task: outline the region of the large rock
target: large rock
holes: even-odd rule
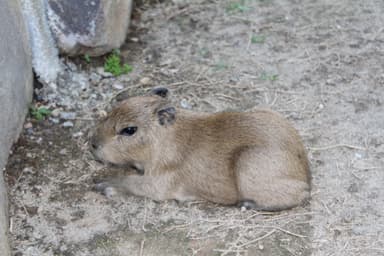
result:
[[[0,105],[1,112],[0,117],[0,255],[5,256],[10,255],[7,237],[8,226],[7,213],[7,198],[2,171],[6,163],[10,148],[20,131],[29,104],[32,96],[32,84],[33,80],[32,71],[31,57],[27,33],[22,16],[19,0],[2,0],[0,3],[0,15],[1,19],[0,26]]]
[[[48,0],[48,4],[47,9],[49,22],[60,51],[65,54],[70,55],[74,55],[87,54],[91,56],[99,56],[121,46],[125,39],[129,24],[132,5],[132,0]]]
[[[47,20],[45,8],[45,0],[21,0],[22,9],[29,33],[30,39],[29,37],[32,53],[32,64],[36,75],[44,85],[56,82],[56,78],[61,70],[61,67],[59,62],[58,51],[55,40],[54,40]]]

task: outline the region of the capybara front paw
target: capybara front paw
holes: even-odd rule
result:
[[[100,183],[96,183],[93,188],[94,190],[104,195],[109,198],[115,196],[117,193],[116,189],[108,182],[98,182]]]

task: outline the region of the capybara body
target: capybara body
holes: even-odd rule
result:
[[[157,200],[175,199],[181,201],[202,199],[225,205],[242,205],[260,210],[282,210],[297,206],[308,200],[310,193],[310,180],[309,167],[306,152],[298,134],[285,118],[273,111],[260,109],[252,112],[244,112],[198,113],[173,107],[167,98],[168,91],[163,88],[154,90],[152,95],[129,98],[112,111],[98,126],[91,140],[93,153],[99,160],[113,165],[140,170],[142,175],[130,175],[123,178],[112,178],[98,185],[102,189],[112,189]]]

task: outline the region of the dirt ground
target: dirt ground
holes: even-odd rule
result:
[[[175,1],[139,5],[135,11],[130,34],[121,51],[124,60],[135,68],[132,73],[116,78],[102,72],[103,58],[93,59],[88,63],[81,59],[62,59],[65,70],[56,87],[37,89],[36,102],[58,111],[45,121],[27,120],[24,131],[14,148],[5,172],[9,187],[11,224],[10,233],[13,255],[24,256],[59,255],[65,256],[108,255],[356,255],[384,255],[384,249],[384,42],[384,2],[380,0],[357,1],[305,0]],[[98,116],[115,101],[126,96],[140,94],[154,86],[166,86],[171,89],[174,103],[185,108],[210,112],[228,110],[250,111],[257,107],[267,107],[280,112],[288,118],[300,132],[308,149],[313,179],[312,199],[309,205],[278,213],[248,211],[201,202],[178,204],[172,201],[158,202],[133,196],[108,199],[92,190],[93,179],[108,174],[107,170],[93,161],[88,153],[86,140],[88,131]],[[74,113],[76,117],[60,116],[60,112]]]

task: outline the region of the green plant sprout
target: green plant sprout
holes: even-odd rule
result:
[[[91,59],[89,55],[87,54],[84,55],[84,60],[89,64],[91,61]]]
[[[265,42],[266,38],[266,36],[264,35],[252,35],[251,38],[251,43],[256,44],[261,44]]]
[[[107,72],[111,73],[115,76],[120,76],[118,75],[126,74],[132,71],[133,69],[133,67],[131,65],[127,64],[121,64],[120,56],[120,52],[118,50],[114,50],[107,58],[104,65],[104,70]]]
[[[261,73],[260,78],[262,80],[267,81],[265,80],[272,81],[276,81],[278,79],[278,75],[276,74],[267,74],[266,72],[262,72],[264,73]]]
[[[30,115],[35,119],[39,121],[40,121],[44,119],[51,114],[52,111],[44,107],[40,107],[38,108],[34,106],[29,107]]]
[[[228,10],[226,11],[233,12],[244,12],[249,10],[249,6],[248,8],[245,4],[245,0],[242,0],[238,2],[233,2],[228,5],[226,9]]]

